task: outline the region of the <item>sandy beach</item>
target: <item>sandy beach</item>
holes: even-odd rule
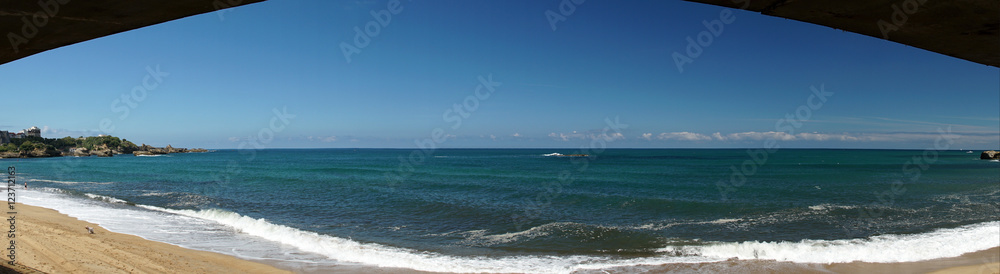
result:
[[[16,204],[16,263],[45,273],[291,273],[265,264],[243,260],[231,256],[210,252],[188,249],[164,243],[146,240],[136,236],[110,232],[98,225],[73,218],[50,209],[31,206],[23,204]],[[94,234],[90,234],[85,227],[94,227]],[[4,258],[4,265],[8,266],[9,258]]]
[[[957,257],[914,262],[886,263],[871,263],[859,262],[824,264],[781,262],[766,260],[730,260],[721,262],[688,264],[671,264],[653,268],[652,272],[699,273],[725,273],[729,272],[744,273],[924,273],[947,274],[1000,274],[1000,247],[976,252],[967,253]],[[624,268],[616,268],[614,272],[635,272],[632,268],[626,267]]]
[[[937,259],[925,261],[900,263],[851,263],[833,264],[828,267],[829,270],[838,273],[925,273],[948,274],[970,273],[985,274],[996,274],[1000,273],[1000,248],[992,248],[987,250],[968,253],[958,257]]]

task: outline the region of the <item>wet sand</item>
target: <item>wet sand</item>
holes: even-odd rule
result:
[[[266,264],[244,260],[217,253],[188,249],[164,243],[147,240],[137,236],[110,232],[98,225],[73,218],[50,209],[20,204],[16,204],[15,256],[17,264],[48,273],[290,273]],[[8,265],[9,248],[2,264]],[[85,227],[94,227],[94,234],[90,234]],[[9,246],[9,238],[4,246]]]

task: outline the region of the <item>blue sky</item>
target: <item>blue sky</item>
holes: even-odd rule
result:
[[[927,148],[946,135],[950,149],[994,149],[1000,146],[1000,70],[892,42],[815,25],[736,10],[695,58],[678,70],[673,54],[687,55],[688,40],[708,31],[702,21],[719,20],[726,8],[678,1],[586,1],[552,28],[545,11],[558,12],[560,1],[401,1],[393,15],[386,1],[307,1],[273,0],[224,11],[199,15],[55,49],[0,66],[0,87],[7,110],[0,120],[0,130],[17,131],[34,125],[44,129],[44,138],[107,134],[157,146],[224,148],[375,147],[409,148],[437,133],[435,147],[511,147],[578,148],[599,140],[609,147],[718,148],[764,146],[765,140],[776,139],[782,147],[831,148]],[[356,31],[370,24],[379,26],[367,45],[355,46]],[[341,43],[354,45],[359,51],[345,58]],[[383,27],[371,13],[392,15]],[[815,88],[829,95],[811,100]],[[617,120],[619,127],[609,131],[607,120]]]

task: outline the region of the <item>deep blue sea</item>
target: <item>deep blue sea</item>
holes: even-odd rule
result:
[[[1000,246],[1000,162],[978,159],[979,151],[785,149],[774,151],[738,149],[610,149],[587,156],[567,157],[573,149],[441,149],[430,151],[399,149],[270,149],[266,150],[234,150],[142,157],[127,155],[82,158],[0,159],[4,166],[16,166],[18,184],[28,183],[28,190],[17,190],[18,202],[52,208],[75,217],[100,224],[110,230],[183,246],[260,260],[297,272],[313,272],[332,265],[360,265],[448,272],[571,272],[579,270],[650,266],[677,263],[759,259],[806,263],[915,261],[954,256]]]

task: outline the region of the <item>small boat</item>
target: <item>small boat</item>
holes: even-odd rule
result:
[[[975,152],[971,151],[968,151],[965,153],[970,153],[970,154]]]

